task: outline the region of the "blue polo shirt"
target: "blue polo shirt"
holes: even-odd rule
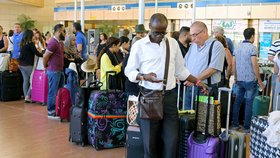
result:
[[[12,54],[12,58],[17,58],[15,59],[19,58],[20,52],[20,44],[23,34],[22,32],[18,33],[14,33],[13,36],[13,46],[14,48]]]
[[[86,45],[87,45],[85,36],[82,32],[78,31],[76,35],[76,45],[81,44],[82,44],[82,54],[81,54],[84,61],[87,60],[87,49]]]
[[[256,77],[254,71],[253,65],[251,59],[252,56],[256,56],[257,52],[257,48],[251,42],[247,41],[243,41],[243,42],[239,44],[238,48],[234,50],[233,56],[235,57],[235,61],[237,76],[237,81],[245,81],[247,82],[252,81],[256,81]]]
[[[190,71],[192,75],[196,76],[196,77],[204,71],[209,68],[212,68],[217,70],[211,77],[211,84],[215,84],[220,82],[221,78],[221,71],[222,73],[225,57],[225,50],[222,44],[218,41],[215,42],[213,46],[211,60],[209,65],[208,67],[209,51],[211,43],[215,40],[212,38],[208,38],[210,39],[207,39],[202,47],[198,46],[196,43],[192,43],[190,48],[188,52],[185,57],[185,67]],[[207,83],[207,79],[206,79],[202,82]]]

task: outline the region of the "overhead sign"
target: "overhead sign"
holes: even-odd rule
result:
[[[245,20],[213,20],[212,29],[218,26],[220,26],[224,28],[225,32],[242,32],[247,28],[248,24],[249,23]]]
[[[280,32],[280,20],[260,20],[259,27],[259,32]]]

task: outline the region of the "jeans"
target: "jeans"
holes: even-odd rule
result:
[[[236,88],[236,97],[233,108],[233,125],[236,127],[240,126],[239,125],[239,113],[240,107],[244,98],[245,92],[246,94],[246,101],[245,114],[244,119],[245,117],[244,125],[244,129],[250,129],[251,118],[252,116],[252,111],[253,101],[256,95],[257,89],[257,82],[255,81],[251,81],[247,82],[243,81],[237,81]]]
[[[192,106],[191,107],[192,95],[192,89],[193,87],[188,86],[184,89],[186,89],[185,95],[185,99],[184,110],[189,110],[194,109],[194,101],[193,104],[193,108],[191,108]],[[194,95],[193,97],[195,97],[192,99],[196,100],[194,99],[197,95],[197,87],[194,87]],[[183,94],[182,95],[183,97]]]
[[[273,98],[272,101],[273,109],[271,110],[275,111],[276,109],[276,102],[277,96],[280,91],[280,87],[279,83],[280,84],[278,80],[278,74],[276,73],[275,72],[272,76],[271,82],[272,82],[271,86],[272,94],[271,98]],[[280,108],[280,107],[278,108],[279,110]]]
[[[64,85],[64,72],[62,71],[51,71],[47,70],[48,84],[48,97],[47,104],[48,114],[50,115],[55,114],[55,102],[56,96],[58,89],[63,87]]]
[[[30,77],[32,72],[33,66],[19,66],[19,68],[22,74],[23,78],[23,88],[24,96],[26,97],[30,97]]]

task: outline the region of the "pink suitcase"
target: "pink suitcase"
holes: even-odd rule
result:
[[[48,79],[46,73],[42,70],[35,70],[33,76],[32,84],[31,95],[31,100],[34,102],[38,102],[43,104],[41,105],[46,105],[48,96]]]

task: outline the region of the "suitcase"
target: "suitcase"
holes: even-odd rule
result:
[[[261,96],[257,96],[254,98],[253,105],[253,112],[252,116],[267,116],[268,114],[269,107],[270,101],[270,97],[268,92],[270,83],[270,79],[269,79],[271,75],[269,75],[268,78],[268,82],[266,90],[266,93],[264,97],[264,91],[263,91]],[[264,78],[266,79],[266,74]]]
[[[268,117],[266,116],[253,116],[252,118],[250,130],[251,137],[250,142],[250,151],[253,156],[257,158],[279,158],[280,156],[280,148],[271,147],[271,146],[266,143],[267,138],[262,134],[268,127]]]
[[[127,130],[126,141],[126,158],[144,158],[144,150],[142,136],[140,131],[140,127],[132,126],[128,126]]]
[[[32,84],[31,95],[31,99],[32,101],[42,103],[42,105],[45,105],[47,103],[48,93],[48,79],[46,73],[42,70],[35,70],[33,75]]]
[[[119,147],[123,147],[125,144],[125,140],[127,125],[126,119],[127,113],[127,100],[128,96],[123,92],[115,90],[105,90],[101,91],[93,91],[90,96],[89,100],[88,113],[88,136],[89,142],[96,150],[112,148]],[[106,72],[106,77],[110,73],[110,74],[113,72]]]
[[[184,109],[184,104],[181,106],[183,110],[179,110],[179,133],[178,152],[178,158],[187,158],[188,150],[188,139],[195,127],[195,114],[194,110],[185,110]],[[178,82],[177,102],[177,108],[180,109],[180,101],[181,84],[182,83]],[[186,86],[183,85],[183,93],[186,89]],[[182,98],[182,99],[184,103],[185,98],[185,96],[184,94]],[[194,91],[192,91],[192,99],[193,100]],[[192,101],[191,108],[192,109],[193,109],[193,101]],[[194,90],[194,88],[191,89]]]
[[[0,100],[3,101],[13,101],[21,99],[22,84],[19,83],[21,83],[20,80],[21,75],[19,72],[15,72],[3,71],[5,72],[0,72]]]
[[[83,146],[88,143],[88,138],[87,119],[87,109],[90,92],[91,90],[95,89],[99,89],[101,85],[100,84],[99,82],[91,82],[88,86],[87,88],[78,88],[77,92],[75,96],[75,102],[73,107],[71,107],[70,114],[70,131],[69,140],[70,142],[74,142]],[[86,82],[85,80],[84,84]]]
[[[198,118],[198,114],[196,114],[195,119],[195,131],[191,133],[190,137],[188,139],[188,146],[189,144],[188,151],[188,157],[191,158],[214,158],[218,157],[218,149],[217,151],[219,144],[219,138],[210,136],[208,132],[208,129],[209,121],[207,121],[209,118],[210,108],[209,110],[210,104],[210,100],[211,88],[209,88],[208,105],[208,109],[206,115],[206,120],[205,133],[201,133],[197,132]],[[199,97],[199,92],[197,96],[196,108],[197,112],[199,109],[199,101],[198,103]]]
[[[70,133],[69,140],[70,142],[74,142],[83,146],[86,144],[87,144],[87,113],[86,109],[78,106],[75,106],[71,108],[70,126]]]
[[[226,129],[220,136],[220,157],[229,158],[245,158],[246,156],[246,144],[245,135],[246,134],[235,131],[229,131],[230,112],[231,106],[230,108],[231,102],[231,89],[224,87],[220,88],[219,89],[219,94],[218,99],[220,103],[221,99],[221,95],[223,91],[228,92],[228,97],[227,110]],[[222,106],[226,106],[226,104],[222,104]],[[245,146],[244,144],[245,142]]]
[[[70,112],[71,104],[70,93],[68,89],[66,88],[60,88],[57,93],[56,98],[56,115],[60,117],[60,120],[61,122],[66,119],[68,121],[70,121]]]

